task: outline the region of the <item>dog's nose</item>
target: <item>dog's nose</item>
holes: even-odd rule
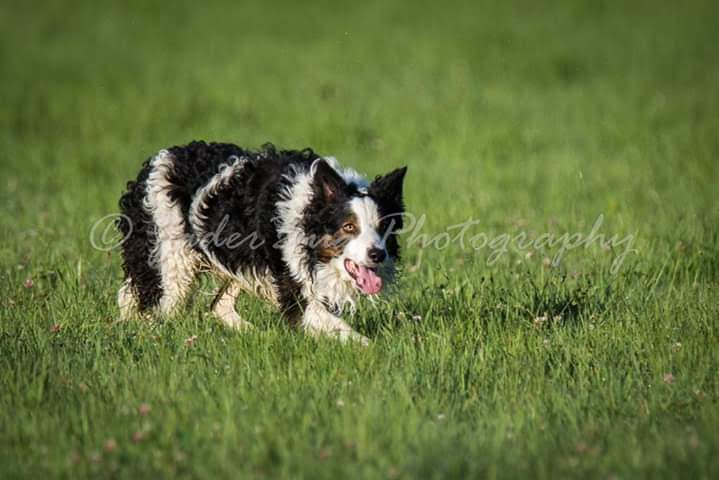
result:
[[[374,262],[378,264],[383,262],[385,260],[386,256],[386,252],[382,249],[374,247],[373,247],[369,249],[368,254],[369,258]]]

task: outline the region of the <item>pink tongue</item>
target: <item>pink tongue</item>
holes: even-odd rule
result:
[[[357,265],[357,271],[356,282],[360,289],[364,294],[371,295],[378,293],[382,287],[382,279],[373,271],[363,266]]]

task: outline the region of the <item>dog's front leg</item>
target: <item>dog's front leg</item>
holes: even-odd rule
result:
[[[302,326],[307,333],[313,336],[328,336],[339,339],[342,342],[355,341],[360,343],[365,346],[369,344],[369,339],[353,330],[347,323],[337,316],[328,311],[326,307],[320,302],[316,301],[311,301],[307,306],[303,315]]]

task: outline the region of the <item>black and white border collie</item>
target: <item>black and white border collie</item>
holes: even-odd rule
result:
[[[117,295],[122,317],[153,312],[171,315],[187,296],[196,275],[204,270],[219,276],[222,285],[212,305],[212,312],[230,327],[240,329],[252,326],[235,311],[235,300],[241,292],[251,292],[277,305],[287,321],[313,335],[331,335],[343,340],[368,341],[339,317],[343,310],[354,310],[359,295],[376,295],[393,276],[399,255],[397,232],[402,227],[404,166],[370,182],[351,169],[341,167],[333,157],[321,157],[311,150],[277,150],[269,143],[259,151],[250,151],[231,144],[196,142],[163,150],[146,161],[136,180],[128,183],[127,191],[120,199],[121,214],[117,225],[123,237],[122,250],[125,280]]]

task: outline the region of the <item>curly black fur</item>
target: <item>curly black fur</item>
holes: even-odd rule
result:
[[[284,176],[291,167],[306,171],[319,156],[311,150],[276,150],[273,145],[267,144],[259,151],[246,150],[232,144],[194,141],[185,146],[175,146],[167,149],[175,159],[167,177],[169,197],[179,205],[185,220],[184,227],[189,239],[194,235],[189,219],[190,208],[197,192],[218,172],[221,165],[228,164],[233,156],[247,161],[241,175],[232,177],[229,183],[207,202],[201,213],[208,218],[205,222],[206,230],[222,237],[208,243],[208,249],[229,270],[234,272],[246,269],[270,272],[277,281],[280,304],[289,317],[296,318],[300,286],[293,282],[277,248],[280,239],[274,222],[281,190],[288,184]],[[128,183],[128,190],[119,201],[122,214],[133,221],[134,230],[122,247],[126,277],[131,279],[139,297],[141,310],[156,306],[162,293],[158,271],[148,263],[150,250],[157,240],[153,231],[151,215],[143,208],[147,180],[151,166],[147,160],[136,181]],[[124,235],[128,235],[130,223],[121,219],[117,226]],[[204,255],[197,247],[198,239],[191,239],[199,254]]]
[[[143,206],[143,201],[146,195],[147,180],[151,169],[149,158],[144,163],[138,175],[137,180],[128,182],[126,192],[120,197],[119,206],[122,214],[117,221],[117,226],[125,240],[122,245],[123,261],[123,268],[126,278],[132,279],[132,287],[137,294],[140,310],[144,310],[157,305],[162,294],[162,290],[159,271],[149,263],[150,251],[157,241],[152,217]]]

